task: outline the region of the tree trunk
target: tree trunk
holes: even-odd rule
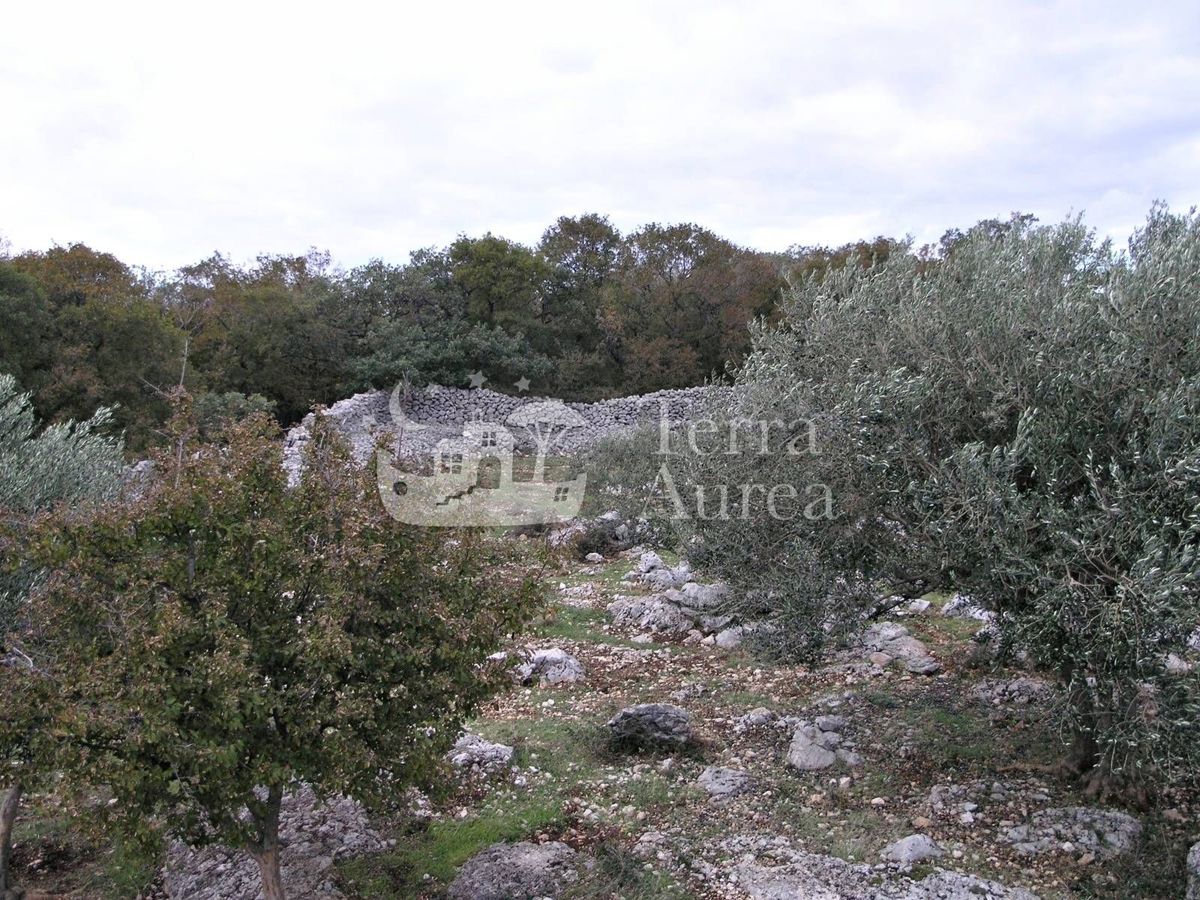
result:
[[[1076,714],[1071,745],[1064,767],[1068,773],[1080,782],[1085,797],[1103,803],[1118,800],[1140,809],[1148,808],[1150,795],[1145,784],[1134,778],[1115,771],[1110,749],[1102,746],[1095,736],[1111,725],[1111,713],[1099,706],[1090,688],[1084,686],[1075,688],[1069,697]]]
[[[0,804],[0,897],[13,886],[9,879],[9,872],[12,854],[12,833],[19,806],[22,793],[22,785],[18,781],[9,790]]]
[[[282,884],[280,866],[279,818],[282,795],[282,786],[273,785],[269,788],[267,799],[253,813],[259,832],[258,840],[249,845],[248,850],[259,866],[264,900],[286,900]]]

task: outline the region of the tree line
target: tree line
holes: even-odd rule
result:
[[[0,257],[0,367],[32,394],[37,414],[49,422],[87,419],[100,406],[109,406],[134,451],[161,442],[170,388],[183,385],[196,400],[196,413],[209,428],[253,410],[272,412],[284,425],[297,421],[316,403],[327,404],[353,392],[392,385],[398,380],[466,386],[470,372],[481,370],[493,388],[512,391],[514,382],[529,377],[533,391],[567,399],[589,400],[697,384],[738,364],[750,348],[750,322],[776,316],[787,270],[801,272],[886,256],[897,243],[884,238],[834,249],[797,247],[780,254],[746,249],[694,224],[649,225],[624,235],[603,215],[560,217],[532,247],[491,234],[460,237],[447,247],[417,250],[401,265],[378,260],[348,270],[335,266],[327,253],[261,257],[241,266],[220,253],[170,273],[153,273],[80,243]]]

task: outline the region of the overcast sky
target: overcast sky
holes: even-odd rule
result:
[[[347,266],[376,257],[402,262],[411,250],[488,230],[530,243],[559,215],[602,211],[625,231],[650,221],[694,221],[742,244],[768,249],[888,235],[934,240],[946,229],[1020,209],[1051,221],[1078,210],[1101,232],[1125,237],[1157,197],[1181,209],[1200,202],[1200,2],[840,2],[433,3],[410,4],[102,3],[8,3],[0,14],[0,228],[16,250],[82,241],[134,263],[169,269],[223,251],[242,261],[260,253],[325,248]]]

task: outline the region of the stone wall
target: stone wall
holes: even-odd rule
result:
[[[399,394],[377,391],[358,394],[335,403],[325,412],[348,438],[357,458],[366,461],[382,434],[386,434],[391,448],[401,456],[426,456],[442,439],[461,436],[465,424],[474,421],[503,424],[512,432],[518,451],[531,451],[534,445],[529,431],[509,421],[517,411],[532,404],[550,403],[568,411],[574,424],[562,430],[555,443],[554,452],[569,453],[588,447],[606,436],[643,424],[658,423],[663,416],[673,424],[704,415],[704,411],[731,389],[722,387],[700,387],[667,390],[589,403],[559,402],[551,398],[509,395],[485,389],[446,388],[436,385]],[[313,419],[311,413],[302,423],[288,432],[285,451],[285,464],[290,472],[297,473],[302,449],[308,439]]]

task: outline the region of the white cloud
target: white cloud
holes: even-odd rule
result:
[[[349,264],[377,255],[400,260],[412,249],[487,230],[532,242],[557,215],[600,210],[628,229],[648,221],[694,220],[743,243],[777,249],[793,243],[833,243],[884,233],[934,240],[945,228],[1020,209],[1052,220],[1081,209],[1100,231],[1124,236],[1157,197],[1183,208],[1200,199],[1200,11],[1192,4],[1010,3],[999,9],[952,2],[801,4],[790,2],[550,4],[425,6],[212,4],[189,12],[162,5],[69,3],[13,8],[0,31],[0,100],[7,115],[0,145],[0,228],[19,248],[79,240],[159,268],[185,264],[219,248],[240,258],[321,246]]]

